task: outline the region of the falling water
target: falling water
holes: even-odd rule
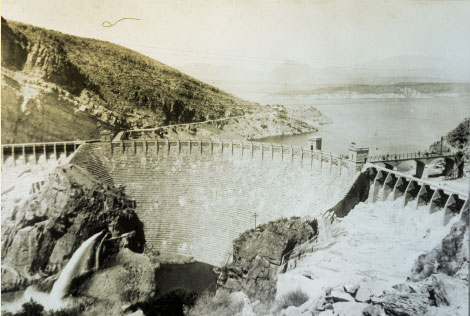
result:
[[[79,276],[88,270],[88,264],[91,257],[91,252],[92,252],[95,240],[103,233],[99,232],[91,237],[82,244],[75,252],[72,257],[63,270],[60,274],[59,279],[55,282],[50,295],[53,297],[61,299],[67,294],[71,283],[73,279]]]
[[[30,301],[32,299],[44,306],[46,310],[53,310],[63,308],[67,305],[67,301],[62,298],[68,293],[72,280],[88,271],[94,244],[97,239],[103,232],[100,232],[87,239],[75,252],[70,260],[60,274],[58,279],[54,284],[52,291],[49,293],[45,293],[37,290],[34,285],[29,287],[23,292],[22,296],[10,302],[4,304],[2,303],[2,311],[7,310],[11,312],[15,312],[21,309],[23,303]]]

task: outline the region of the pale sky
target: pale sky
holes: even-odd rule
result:
[[[7,18],[80,36],[96,38],[120,44],[143,53],[153,58],[173,66],[179,66],[191,63],[208,63],[268,71],[287,59],[314,67],[342,66],[409,67],[409,63],[400,66],[400,58],[412,57],[416,67],[442,68],[446,75],[456,80],[470,81],[470,1],[446,0],[398,0],[378,1],[349,0],[339,1],[313,0],[307,1],[295,0],[103,0],[2,0],[2,16]],[[100,26],[104,20],[112,22],[124,17],[140,18],[140,21],[127,20],[108,28]]]

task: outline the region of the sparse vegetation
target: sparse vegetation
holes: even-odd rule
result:
[[[219,291],[216,295],[212,295],[209,293],[205,293],[201,295],[194,305],[189,311],[189,316],[208,316],[231,315],[235,315],[243,309],[244,303],[243,301],[235,299],[227,292],[223,291]]]
[[[202,121],[208,118],[215,119],[239,113],[249,113],[258,110],[259,105],[243,100],[184,74],[175,69],[127,48],[99,40],[82,38],[13,21],[7,21],[2,18],[2,45],[2,67],[13,73],[24,72],[28,54],[42,54],[38,60],[46,64],[36,65],[41,68],[41,79],[36,84],[43,87],[48,82],[56,85],[54,92],[58,94],[81,100],[86,106],[94,109],[98,107],[101,112],[110,111],[104,119],[108,123],[124,128],[198,121]],[[10,46],[10,51],[4,50]],[[116,118],[107,120],[111,116]]]
[[[30,301],[23,304],[21,309],[17,312],[13,313],[6,311],[2,311],[2,315],[7,316],[77,316],[81,314],[83,308],[80,306],[75,306],[71,308],[65,308],[63,309],[46,311],[42,305],[31,299]]]
[[[456,152],[461,151],[465,153],[466,159],[470,159],[470,117],[463,120],[459,125],[448,133],[444,138],[444,143],[442,147],[443,151],[447,152],[448,151]],[[438,153],[441,149],[441,144],[440,139],[430,146],[430,150]]]
[[[300,306],[306,302],[309,298],[309,296],[304,292],[300,289],[297,289],[293,291],[286,294],[279,299],[279,305],[281,309],[284,309],[290,306],[296,306],[296,307]]]
[[[195,292],[190,290],[178,288],[153,298],[145,303],[138,305],[142,310],[146,316],[184,316],[187,309],[193,307],[199,295]]]

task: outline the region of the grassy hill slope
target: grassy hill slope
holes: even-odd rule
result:
[[[141,54],[117,45],[102,41],[77,37],[33,26],[2,19],[2,142],[46,141],[93,138],[98,137],[100,129],[107,128],[113,129],[156,126],[166,124],[199,121],[256,112],[264,109],[257,105],[243,100],[188,76],[172,68]]]

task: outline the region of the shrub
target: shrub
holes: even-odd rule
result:
[[[6,311],[2,312],[2,315],[7,316],[77,316],[81,315],[82,310],[82,306],[78,305],[71,308],[66,308],[58,310],[53,310],[45,311],[43,306],[32,299],[30,301],[22,304],[22,308],[18,311],[14,313],[8,312]]]
[[[319,232],[318,227],[318,222],[316,218],[315,218],[309,223],[312,228],[314,232],[314,236],[318,235]]]
[[[281,309],[284,309],[290,306],[296,306],[296,307],[300,306],[306,302],[309,298],[309,296],[300,289],[298,289],[288,293],[280,298],[280,304]]]
[[[44,307],[40,304],[36,302],[32,299],[30,299],[30,301],[23,304],[22,305],[22,310],[16,315],[21,316],[42,316],[44,313]]]
[[[234,300],[228,292],[224,291],[219,291],[214,296],[209,293],[205,293],[200,296],[193,307],[189,311],[189,316],[208,316],[231,315],[235,315],[241,312],[244,306],[244,302],[239,300]]]
[[[195,304],[197,297],[197,293],[186,289],[174,289],[159,296],[155,297],[144,303],[140,307],[143,311],[145,315],[151,315],[174,316],[184,316],[184,307],[191,307]]]

